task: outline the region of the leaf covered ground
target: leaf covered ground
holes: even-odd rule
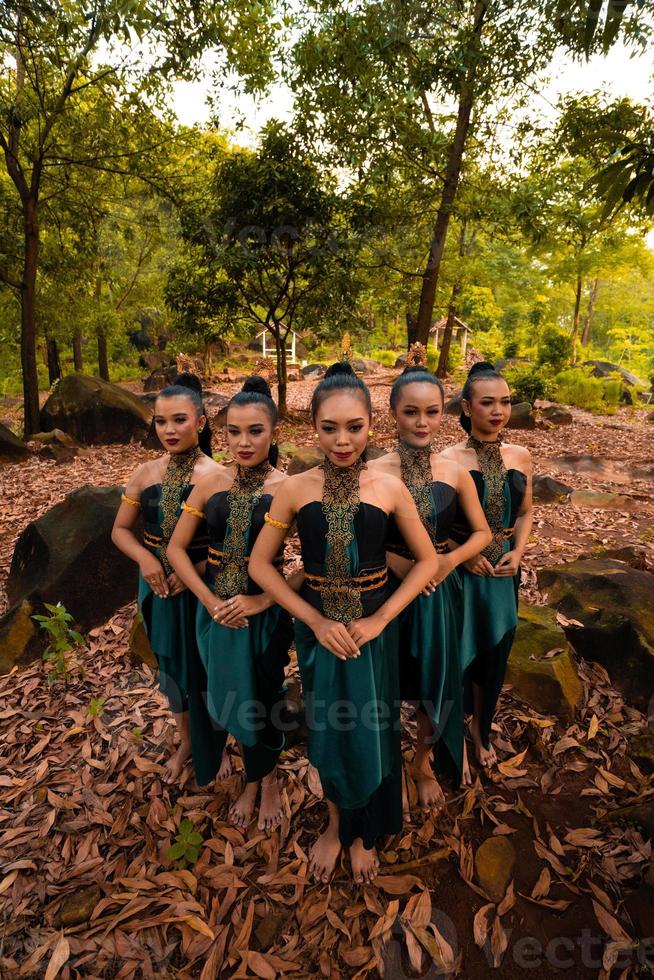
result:
[[[201,977],[412,977],[450,974],[519,976],[629,976],[646,972],[644,937],[654,935],[641,882],[651,862],[651,843],[640,823],[620,821],[616,808],[641,805],[646,826],[654,795],[653,779],[630,758],[630,738],[646,730],[646,718],[623,701],[599,665],[580,663],[584,696],[573,725],[543,717],[504,689],[494,737],[500,763],[498,771],[449,796],[444,813],[425,817],[413,805],[411,819],[382,852],[382,874],[372,886],[354,887],[344,862],[329,886],[317,886],[306,877],[306,856],[325,815],[319,786],[301,743],[288,750],[281,762],[286,814],[281,829],[269,838],[252,826],[246,835],[226,822],[228,803],[240,789],[239,773],[210,788],[198,788],[187,769],[182,787],[168,787],[160,778],[173,738],[167,710],[149,669],[131,659],[127,642],[135,607],[130,604],[88,635],[88,647],[68,683],[47,687],[41,662],[0,677],[0,972],[6,977]],[[651,482],[631,475],[654,457],[654,426],[639,412],[622,411],[609,419],[576,413],[573,426],[514,433],[511,438],[533,451],[537,473],[553,475],[574,487],[623,493],[632,498],[626,511],[605,512],[559,503],[537,506],[534,536],[525,560],[525,597],[541,603],[535,579],[536,566],[570,560],[600,547],[639,546],[651,560]],[[0,469],[6,517],[0,530],[0,564],[6,574],[16,537],[27,524],[79,485],[121,483],[145,453],[140,447],[96,447],[86,456],[61,465],[38,458]],[[502,899],[493,900],[477,883],[474,855],[489,837],[508,838],[518,856]],[[283,425],[282,440],[302,445],[314,442],[304,413],[312,386],[305,382],[289,387],[294,421]],[[186,819],[203,838],[197,863],[182,869],[166,854]],[[552,458],[570,452],[598,455],[611,462],[601,477],[561,472]],[[372,389],[376,409],[374,443],[390,445],[393,431],[385,413],[389,377],[374,378]],[[461,437],[455,418],[444,419],[442,446]],[[413,721],[406,718],[405,755],[412,753]]]

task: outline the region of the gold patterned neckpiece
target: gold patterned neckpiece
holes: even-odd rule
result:
[[[501,435],[496,441],[482,441],[470,435],[465,447],[474,449],[477,457],[479,468],[483,476],[486,489],[485,515],[492,534],[492,542],[481,552],[489,561],[493,562],[499,559],[503,552],[503,543],[506,537],[503,521],[505,506],[504,488],[507,476],[507,471],[501,455]]]
[[[409,491],[415,503],[421,520],[433,543],[436,544],[436,524],[431,489],[433,480],[431,460],[432,450],[431,446],[418,448],[414,448],[399,439],[396,447],[400,459],[401,473],[401,479]]]
[[[360,473],[368,466],[360,457],[352,466],[338,467],[327,458],[321,465],[324,475],[324,484],[322,498],[322,508],[327,524],[327,550],[325,562],[325,580],[320,589],[324,615],[329,619],[345,623],[362,617],[363,612],[360,592],[353,580],[348,548],[353,539],[353,522],[360,505]]]
[[[224,540],[222,560],[214,581],[213,590],[220,598],[226,599],[239,595],[247,594],[249,581],[247,546],[253,511],[262,497],[265,480],[273,468],[267,460],[262,463],[251,467],[237,466],[236,476],[228,495],[228,522],[226,535]]]
[[[161,526],[162,538],[162,543],[159,550],[159,558],[167,575],[171,574],[172,570],[167,557],[167,546],[177,523],[181,501],[183,491],[192,479],[194,469],[197,462],[203,454],[202,450],[196,445],[190,450],[170,455],[162,486],[160,504],[162,516]]]

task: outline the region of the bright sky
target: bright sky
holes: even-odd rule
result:
[[[629,97],[636,101],[654,101],[654,56],[650,53],[633,59],[622,45],[615,45],[606,57],[597,54],[588,62],[576,62],[562,54],[555,59],[550,73],[551,81],[543,85],[540,93],[534,95],[534,110],[540,114],[548,115],[548,105],[556,102],[558,96],[567,92],[590,92],[600,88],[613,98]],[[247,120],[247,129],[238,133],[237,139],[239,143],[254,144],[258,130],[272,117],[289,118],[292,112],[292,95],[284,86],[275,86],[264,100],[257,104],[251,97],[224,92],[220,96],[219,122],[222,128],[232,131],[241,115]],[[206,79],[195,83],[180,82],[175,84],[173,107],[180,121],[188,125],[209,123],[211,112],[206,100],[211,88],[211,83],[208,70]]]

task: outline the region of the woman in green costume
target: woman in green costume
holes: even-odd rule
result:
[[[329,825],[311,849],[310,871],[318,881],[328,882],[342,847],[348,848],[354,877],[356,882],[371,881],[380,868],[374,844],[380,836],[400,832],[402,825],[397,616],[438,572],[438,559],[408,491],[396,477],[367,470],[364,453],[370,432],[371,404],[369,391],[347,363],[333,365],[313,392],[312,416],[325,461],[315,468],[287,479],[276,495],[252,555],[251,573],[266,593],[296,617],[296,645],[303,686],[309,736],[308,757],[318,771],[329,812]],[[385,554],[388,523],[391,514],[417,560],[395,593],[390,592]],[[274,559],[293,520],[297,522],[305,574],[300,596],[295,593],[275,569]]]
[[[435,549],[441,557],[438,574],[404,612],[400,620],[400,674],[402,699],[417,703],[417,743],[411,773],[415,781],[420,805],[425,809],[442,806],[446,800],[435,774],[448,776],[456,786],[460,783],[463,764],[463,712],[459,641],[462,623],[461,580],[457,569],[461,563],[477,555],[492,540],[472,477],[454,461],[441,458],[433,447],[433,439],[441,424],[444,402],[443,384],[424,366],[408,366],[391,388],[390,408],[397,425],[398,444],[395,449],[370,464],[371,470],[381,470],[400,478],[408,488]],[[413,557],[392,521],[388,545],[388,565],[401,581],[412,566]],[[466,518],[471,530],[470,536],[460,546],[450,549],[447,542],[458,505]]]
[[[237,465],[213,473],[197,486],[186,503],[169,548],[170,559],[178,575],[198,599],[197,642],[207,675],[207,708],[224,741],[230,733],[239,743],[246,775],[245,789],[230,809],[230,820],[244,830],[252,819],[260,786],[261,792],[258,827],[270,831],[281,822],[282,808],[276,765],[285,743],[278,716],[283,695],[284,672],[293,635],[291,617],[257,587],[248,574],[249,556],[273,497],[286,477],[274,467],[277,459],[277,412],[266,380],[252,375],[228,405],[226,420],[227,443]],[[204,581],[188,556],[187,548],[205,519],[209,537],[209,551]],[[275,557],[279,564],[281,551]]]
[[[177,780],[188,757],[204,739],[201,692],[202,679],[197,658],[194,629],[196,602],[172,568],[168,555],[169,541],[180,514],[182,504],[198,481],[222,468],[211,458],[211,435],[202,401],[200,380],[193,375],[185,373],[177,377],[174,385],[161,391],[155,402],[153,420],[156,433],[166,451],[165,455],[140,465],[129,479],[116,518],[112,534],[113,543],[139,565],[138,600],[149,642],[158,660],[160,689],[168,698],[180,739],[178,748],[166,764],[166,778],[170,783]],[[195,539],[189,542],[189,559],[202,564],[207,558],[206,528],[199,527]],[[140,511],[143,518],[143,542],[139,541],[134,532]]]
[[[477,556],[464,563],[463,582],[464,613],[461,646],[465,711],[472,714],[470,732],[477,760],[484,768],[495,765],[496,755],[490,741],[491,726],[518,620],[518,590],[520,579],[520,563],[532,526],[532,467],[530,454],[525,448],[502,442],[502,432],[511,416],[510,391],[504,378],[486,361],[472,366],[462,393],[461,425],[470,436],[467,440],[445,450],[442,455],[469,470],[477,489],[492,536],[492,542]],[[464,521],[457,521],[452,534],[455,541],[464,541],[469,533]]]

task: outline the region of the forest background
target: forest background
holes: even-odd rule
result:
[[[631,371],[651,390],[654,372],[653,123],[651,105],[604,90],[569,91],[552,104],[542,94],[561,57],[583,60],[606,52],[615,44],[641,60],[652,36],[649,4],[484,2],[440,5],[435,11],[413,2],[228,2],[221,5],[110,0],[47,4],[10,1],[0,10],[0,205],[4,227],[0,243],[0,395],[22,395],[25,433],[38,431],[39,394],[74,370],[121,382],[143,375],[138,359],[145,348],[219,356],[221,366],[242,365],[245,348],[265,326],[277,340],[280,399],[284,402],[286,335],[297,330],[308,361],[327,361],[338,354],[343,331],[349,331],[355,354],[391,365],[412,340],[427,341],[433,321],[457,316],[469,325],[474,349],[489,359],[513,358],[509,376],[518,398],[555,397],[567,403],[610,411],[623,394],[620,380],[591,379],[583,361],[603,358]],[[248,137],[244,117],[229,130],[220,125],[222,107],[235,103],[265,106],[282,85],[285,94],[278,118],[268,108],[266,125]],[[172,109],[182,82],[202,81],[209,100],[209,122],[184,126]],[[430,351],[430,365],[443,373],[460,369],[461,349],[446,336],[444,348]]]

